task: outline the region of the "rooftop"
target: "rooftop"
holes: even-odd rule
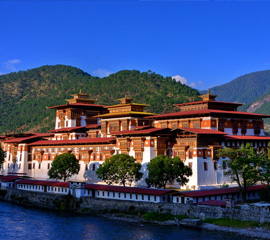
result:
[[[63,145],[74,144],[72,145],[81,144],[87,144],[104,143],[112,143],[117,139],[113,137],[109,137],[107,138],[84,138],[72,140],[42,140],[34,142],[28,145],[32,146],[47,145]]]
[[[177,118],[182,117],[206,115],[218,115],[243,116],[257,118],[270,118],[270,115],[259,114],[253,113],[244,112],[236,111],[229,111],[210,109],[201,109],[203,110],[184,111],[176,112],[172,113],[162,114],[153,116],[145,117],[147,118],[162,119],[162,118],[166,119],[171,118]]]

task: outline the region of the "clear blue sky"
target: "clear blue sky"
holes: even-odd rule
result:
[[[171,76],[180,75],[179,79],[199,89],[204,89],[225,83],[241,75],[251,72],[270,69],[270,1],[144,1],[122,1],[0,1],[0,73],[4,74],[14,71],[24,70],[44,65],[61,64],[71,65],[80,68],[92,75],[102,76],[125,69],[136,69],[142,71],[150,70],[165,76]]]

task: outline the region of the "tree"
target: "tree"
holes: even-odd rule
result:
[[[246,195],[248,188],[260,181],[260,176],[261,170],[260,165],[262,157],[253,150],[255,149],[248,144],[246,146],[242,145],[241,148],[237,149],[228,148],[220,149],[218,153],[220,157],[225,157],[229,159],[226,160],[228,168],[225,170],[224,174],[230,177],[233,182],[237,182],[242,198],[242,202],[246,202]]]
[[[1,143],[0,144],[0,167],[2,165],[5,159],[6,153],[2,148]]]
[[[56,156],[49,171],[48,172],[49,178],[58,179],[62,179],[65,181],[75,174],[78,174],[79,170],[79,164],[74,154],[67,153],[63,153],[63,154]]]
[[[121,184],[125,186],[127,182],[130,186],[131,185],[133,181],[137,181],[141,179],[143,174],[140,172],[141,166],[141,165],[142,164],[134,162],[137,161],[131,156],[124,154],[115,154],[117,155],[113,155],[110,159],[106,159],[104,163],[97,169],[96,173],[98,177],[104,181],[109,185],[113,183],[117,184]]]
[[[267,185],[267,189],[263,190],[261,194],[261,197],[263,201],[267,201],[270,202],[270,144],[269,142],[267,150],[267,154],[264,155],[261,160],[260,164],[261,174],[260,172],[261,181],[266,183]]]
[[[148,178],[146,178],[146,182],[148,186],[149,187],[153,186],[159,188],[165,188],[165,187],[168,182],[173,182],[175,179],[181,186],[189,182],[188,177],[192,175],[192,170],[187,166],[177,157],[171,158],[167,156],[163,155],[160,155],[154,158],[148,163],[147,168],[149,172],[148,174]]]

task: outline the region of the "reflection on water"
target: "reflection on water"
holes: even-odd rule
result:
[[[103,218],[74,214],[62,213],[55,211],[53,211],[27,208],[0,201],[0,240],[7,240],[11,239],[18,240],[37,240],[35,239],[44,240],[72,240],[87,240],[101,240],[105,239],[116,240],[125,240],[123,239],[136,240],[161,240],[168,239],[172,240],[181,239],[191,239],[195,240],[198,239],[202,240],[221,239],[232,240],[236,238],[232,235],[223,233],[201,230],[184,228],[173,226],[161,226],[149,224],[144,224],[143,228],[139,223],[129,223],[125,222],[108,220]],[[243,240],[248,238],[242,238],[237,236],[237,240]]]

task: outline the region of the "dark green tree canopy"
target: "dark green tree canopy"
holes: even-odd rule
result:
[[[56,156],[53,162],[52,161],[52,165],[48,172],[49,177],[53,179],[58,179],[66,181],[68,179],[73,175],[76,174],[78,174],[79,170],[79,163],[74,154],[67,153],[63,153],[63,154]]]
[[[106,159],[104,163],[97,169],[96,173],[98,177],[104,181],[109,185],[113,183],[117,184],[121,184],[124,186],[127,184],[131,185],[133,183],[132,182],[140,180],[143,174],[140,172],[141,166],[141,165],[142,164],[134,162],[137,161],[131,156],[124,154],[115,154],[117,155],[113,155],[110,159]]]
[[[237,182],[242,196],[242,202],[246,202],[246,195],[247,189],[255,184],[262,179],[260,174],[262,170],[260,164],[262,160],[263,156],[259,153],[259,154],[254,151],[254,148],[247,144],[246,146],[242,145],[241,148],[237,149],[228,148],[220,149],[218,153],[220,157],[225,157],[229,160],[224,160],[227,164],[228,168],[224,172],[225,175],[229,176],[232,182]]]
[[[150,187],[165,188],[167,183],[173,182],[175,180],[181,185],[185,185],[188,181],[188,177],[192,175],[192,170],[187,166],[177,157],[171,158],[168,156],[162,155],[160,155],[154,158],[148,163],[147,168],[149,172],[148,174],[148,178],[146,178],[146,182],[149,188]]]
[[[1,165],[4,161],[5,159],[6,153],[2,148],[2,147],[0,142],[0,167]]]

